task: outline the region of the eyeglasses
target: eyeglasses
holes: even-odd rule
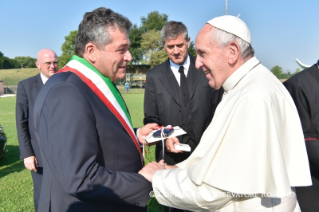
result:
[[[41,63],[46,65],[47,66],[51,66],[52,63],[54,65],[52,66],[57,66],[58,65],[58,61],[48,62],[44,62],[38,61]]]

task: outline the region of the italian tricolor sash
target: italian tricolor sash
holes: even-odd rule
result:
[[[129,114],[123,99],[118,91],[115,87],[110,78],[103,76],[94,66],[84,59],[74,55],[70,60],[58,73],[63,72],[72,72],[79,76],[91,89],[101,100],[110,110],[117,118],[123,126],[132,139],[135,144],[138,151],[141,157],[142,165],[144,165],[143,155],[140,148],[139,143],[133,129],[132,124],[131,118]]]

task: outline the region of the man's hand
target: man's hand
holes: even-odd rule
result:
[[[139,142],[143,144],[146,136],[150,134],[154,129],[155,131],[155,126],[159,126],[155,123],[152,123],[148,124],[138,129],[137,136],[139,140]]]
[[[138,172],[140,174],[146,178],[149,182],[152,182],[153,175],[154,175],[156,171],[163,169],[165,169],[164,161],[162,160],[161,159],[158,163],[154,162],[149,163]]]
[[[171,169],[178,168],[178,166],[173,165],[169,165],[165,164],[165,169]]]
[[[172,153],[181,153],[184,151],[176,150],[174,144],[175,144],[179,145],[180,143],[177,137],[170,137],[172,138],[167,138],[166,140],[166,144],[165,144],[168,151]]]
[[[34,156],[30,156],[26,158],[24,158],[24,164],[26,168],[32,171],[37,172],[38,163],[36,157]]]

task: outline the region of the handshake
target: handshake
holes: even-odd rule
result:
[[[175,137],[169,137],[175,134],[176,135],[176,131],[180,130],[184,132],[183,134],[186,132],[181,129],[176,130],[174,126],[174,130],[167,131],[164,131],[163,127],[159,127],[159,125],[155,123],[151,123],[153,124],[148,124],[138,129],[137,134],[139,141],[141,144],[152,145],[158,143],[161,139],[162,136],[159,136],[155,142],[151,139],[155,133],[159,133],[160,130],[165,133],[169,133],[163,135],[166,139],[166,147],[170,152],[179,153],[183,151],[178,150],[174,147],[180,145],[180,144],[179,140]],[[152,182],[152,179],[156,171],[164,169],[168,169],[179,168],[176,166],[171,166],[164,163],[164,160],[160,160],[157,164],[157,162],[153,162],[149,163],[138,172],[139,174],[143,176],[150,182]],[[173,130],[173,127],[169,128]],[[177,134],[177,135],[181,135],[182,134]]]
[[[152,179],[156,171],[164,169],[168,169],[179,168],[176,166],[166,165],[168,164],[164,163],[164,160],[160,160],[157,164],[157,162],[153,162],[149,163],[141,169],[138,173],[143,176],[150,182],[152,182]]]

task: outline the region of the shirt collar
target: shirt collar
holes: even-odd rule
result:
[[[183,65],[182,65],[184,67],[184,71],[189,71],[188,70],[190,65],[190,59],[188,54],[187,53],[187,57]],[[169,58],[170,66],[171,68],[178,71],[180,66],[182,66],[180,65],[173,63]],[[186,72],[185,73],[185,75],[187,75]]]
[[[239,82],[242,78],[256,66],[261,62],[255,57],[253,57],[247,61],[242,65],[230,76],[229,76],[223,84],[222,87],[224,88],[225,92],[234,88]]]
[[[47,81],[49,79],[46,77],[40,72],[41,79],[44,85]]]

